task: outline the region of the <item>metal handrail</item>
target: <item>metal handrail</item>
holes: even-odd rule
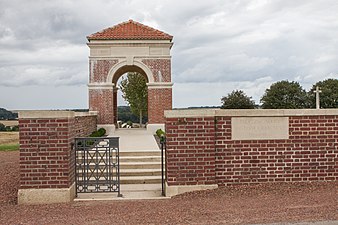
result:
[[[165,136],[162,135],[160,139],[161,149],[161,166],[162,178],[161,182],[162,186],[162,196],[165,196],[164,185],[165,180],[164,177],[164,151],[166,147],[166,140]]]

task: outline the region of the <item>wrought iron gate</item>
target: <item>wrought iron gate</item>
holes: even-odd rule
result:
[[[109,192],[118,192],[118,196],[120,197],[120,182],[119,159],[119,137],[91,138],[85,137],[87,138],[75,138],[76,166],[76,193]]]

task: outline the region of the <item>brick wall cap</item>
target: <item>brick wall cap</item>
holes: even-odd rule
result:
[[[332,115],[338,115],[338,109],[235,109],[229,109],[231,110],[223,109],[182,109],[178,110],[166,110],[164,114],[166,118],[192,117],[208,117],[221,116],[244,117],[261,117],[282,116],[309,116]]]
[[[91,111],[89,112],[75,112],[75,117],[92,116],[96,116],[98,113],[95,111]]]
[[[31,119],[50,118],[71,118],[75,117],[75,112],[73,111],[55,110],[22,110],[24,111],[19,111],[19,118],[22,119],[26,119],[33,118]]]
[[[21,110],[23,111],[19,111],[19,118],[22,119],[32,119],[51,118],[71,118],[85,116],[96,116],[97,114],[97,112],[96,111],[86,112],[79,112],[60,110]]]

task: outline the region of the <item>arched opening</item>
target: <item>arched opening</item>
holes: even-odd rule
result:
[[[112,77],[112,82],[114,86],[114,121],[116,128],[145,128],[145,125],[148,121],[148,97],[140,99],[141,92],[144,94],[145,93],[139,90],[140,86],[134,87],[136,92],[133,91],[134,95],[138,95],[131,98],[133,98],[131,102],[126,101],[122,96],[121,83],[122,82],[132,83],[130,80],[131,79],[136,76],[138,76],[138,82],[143,84],[142,87],[146,89],[146,94],[147,96],[148,89],[146,85],[149,81],[148,77],[144,70],[137,66],[133,65],[125,65],[116,70],[116,71]],[[136,104],[139,107],[135,107]],[[139,79],[141,77],[142,80]]]

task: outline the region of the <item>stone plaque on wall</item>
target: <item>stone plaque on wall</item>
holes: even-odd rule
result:
[[[289,117],[232,117],[232,140],[260,140],[285,139],[289,138]]]

